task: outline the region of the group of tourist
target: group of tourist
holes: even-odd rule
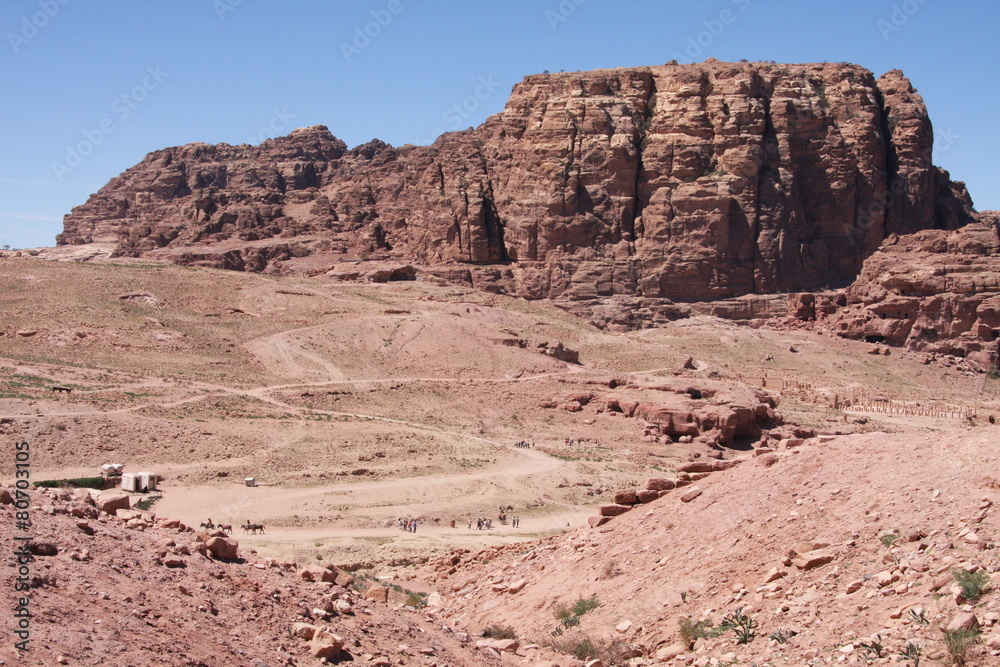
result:
[[[418,521],[417,519],[412,519],[400,517],[398,518],[396,523],[398,528],[406,532],[410,532],[415,533],[417,529]]]
[[[524,440],[520,440],[515,443],[515,447],[520,448],[529,448],[534,446],[533,440],[531,442]]]
[[[492,530],[492,520],[487,518],[479,518],[475,520],[477,530]],[[469,518],[469,529],[472,529],[473,520]]]

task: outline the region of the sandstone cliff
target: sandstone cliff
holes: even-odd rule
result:
[[[837,311],[822,325],[842,336],[932,353],[964,357],[981,366],[980,370],[997,365],[1000,340],[1000,239],[993,212],[986,212],[980,224],[971,224],[957,231],[927,230],[900,237],[892,236],[867,260],[857,281],[846,290],[845,307]],[[823,318],[823,314],[807,308],[805,312],[794,313],[801,319]]]
[[[536,75],[515,86],[505,110],[474,130],[443,135],[432,146],[395,148],[376,140],[350,150],[323,126],[304,128],[259,146],[194,144],[154,151],[67,215],[59,243],[116,242],[118,255],[158,254],[176,261],[255,271],[289,271],[293,257],[311,256],[310,271],[327,270],[357,259],[389,259],[428,267],[447,278],[475,282],[529,298],[554,298],[595,306],[613,296],[689,301],[847,285],[886,237],[934,228],[954,229],[968,222],[971,204],[965,189],[931,164],[932,130],[923,101],[899,70],[877,78],[861,67],[843,64],[709,63]]]

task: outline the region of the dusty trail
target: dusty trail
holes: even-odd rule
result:
[[[245,389],[205,382],[175,384],[152,377],[141,380],[196,393],[168,400],[152,401],[130,407],[101,410],[94,408],[40,412],[36,414],[3,415],[21,419],[42,416],[101,416],[120,415],[152,408],[170,408],[228,395],[257,399],[286,412],[372,420],[474,442],[514,454],[500,465],[468,472],[344,484],[340,483],[306,488],[193,486],[175,487],[180,493],[165,493],[155,509],[159,514],[178,518],[192,526],[208,519],[237,525],[254,516],[253,521],[286,520],[294,506],[348,505],[369,507],[365,512],[383,513],[392,509],[404,514],[424,514],[421,508],[433,502],[436,513],[459,516],[484,484],[508,493],[544,498],[547,505],[560,507],[572,523],[590,512],[586,509],[556,501],[522,481],[530,476],[551,474],[569,463],[532,449],[524,449],[479,436],[453,431],[428,423],[364,413],[311,409],[287,403],[272,396],[271,392],[302,387],[409,382],[459,383],[478,382],[501,383],[524,383],[552,377],[584,373],[588,370],[574,367],[563,370],[513,378],[434,378],[426,377],[359,379],[346,379],[338,368],[320,357],[285,340],[286,336],[318,327],[313,326],[282,332],[248,344],[249,349],[295,373],[308,374],[296,358],[308,359],[332,377],[326,380],[268,385]],[[329,529],[307,528],[271,528],[290,539],[309,539],[316,532],[329,536]],[[203,467],[203,461],[161,467],[162,474],[175,478],[178,473]],[[369,528],[338,528],[335,536],[374,536]],[[535,518],[550,530],[563,526],[565,522]],[[226,460],[227,464],[239,464],[261,454]],[[377,529],[375,536],[393,535],[394,529]],[[387,497],[401,500],[392,506],[383,504]],[[364,519],[352,513],[350,520],[356,522]],[[288,439],[271,446],[279,450]]]

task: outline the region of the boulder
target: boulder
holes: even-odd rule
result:
[[[651,502],[659,498],[659,492],[654,490],[648,490],[644,489],[636,492],[636,496],[639,503],[643,503],[643,504]]]
[[[979,620],[974,612],[961,612],[954,616],[947,626],[947,630],[952,632],[963,631],[975,631],[980,628],[980,624]]]
[[[317,564],[309,564],[297,571],[296,575],[302,580],[310,582],[326,582],[335,583],[336,579],[336,574],[324,566]]]
[[[333,568],[335,576],[334,582],[336,585],[346,589],[352,585],[355,579],[353,575],[339,569]]]
[[[29,542],[28,547],[31,554],[37,556],[54,556],[58,554],[59,550],[56,544],[49,541],[34,540]]]
[[[517,639],[484,639],[476,641],[476,647],[480,649],[493,649],[499,652],[516,653],[519,647],[519,643]]]
[[[611,504],[602,506],[599,509],[600,515],[604,517],[616,517],[629,511],[633,508],[628,505]]]
[[[130,509],[130,496],[126,493],[112,490],[108,490],[101,493],[96,501],[97,507],[102,511],[109,514],[114,514],[119,510],[126,510]]]
[[[79,488],[73,490],[71,493],[72,500],[91,506],[96,505],[92,493],[87,488]]]
[[[662,647],[656,651],[655,656],[658,661],[663,662],[668,662],[679,656],[683,655],[688,652],[687,646],[679,642]]]
[[[824,549],[819,549],[802,553],[798,553],[791,559],[792,565],[802,570],[810,570],[832,562],[834,559],[834,554]]]
[[[233,560],[238,558],[238,541],[230,537],[211,537],[205,542],[205,546],[209,553],[221,560]]]
[[[704,492],[699,486],[694,486],[685,492],[680,498],[682,502],[686,503],[690,502],[700,496]]]
[[[317,628],[314,633],[311,639],[308,647],[309,653],[312,657],[328,661],[332,661],[339,657],[344,645],[344,639],[337,635],[325,630]]]
[[[314,625],[302,622],[297,622],[292,625],[290,632],[293,637],[307,641],[311,640],[318,629]]]
[[[380,602],[384,603],[388,602],[390,589],[386,586],[378,585],[373,585],[365,592],[365,598],[376,602]]]
[[[628,490],[624,491],[621,491],[614,494],[612,502],[616,504],[625,505],[636,504],[638,501],[636,492],[633,490]]]
[[[588,518],[588,523],[590,527],[594,528],[602,526],[610,521],[612,517],[608,516],[593,516]]]
[[[671,490],[676,487],[676,481],[672,479],[654,478],[646,481],[646,490],[658,491]]]

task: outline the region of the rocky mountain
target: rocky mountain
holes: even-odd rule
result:
[[[337,271],[361,259],[384,259],[416,265],[445,278],[531,298],[552,298],[590,305],[614,296],[681,302],[848,285],[885,238],[930,229],[954,230],[971,220],[969,195],[931,162],[932,128],[922,98],[897,69],[876,79],[869,70],[850,64],[723,63],[712,60],[703,63],[528,76],[514,88],[505,110],[475,129],[443,135],[431,146],[392,147],[378,140],[350,149],[323,126],[304,128],[257,146],[198,143],[156,151],[112,181],[66,217],[59,244],[114,243],[119,256],[164,256],[172,261],[251,271]]]

